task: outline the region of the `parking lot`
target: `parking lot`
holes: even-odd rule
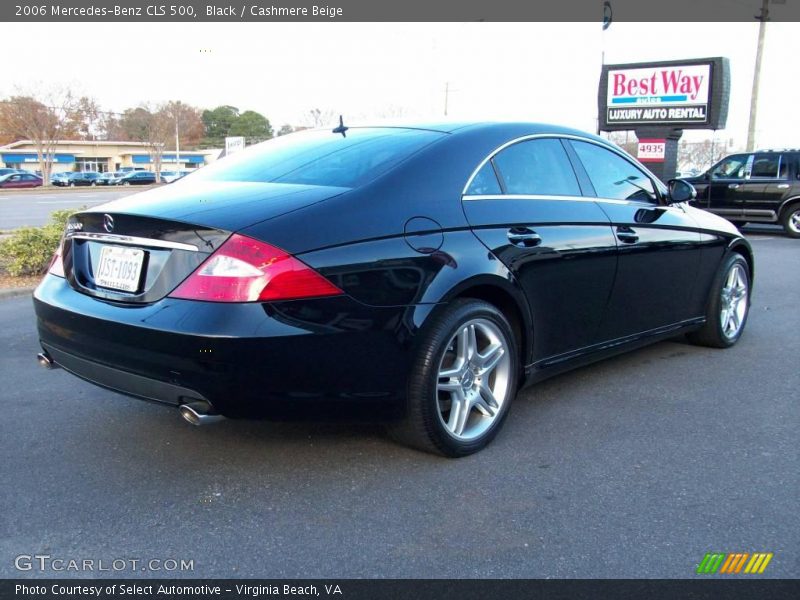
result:
[[[774,552],[766,577],[795,577],[800,570],[800,482],[798,472],[800,318],[798,314],[800,240],[789,239],[776,229],[748,233],[756,253],[755,293],[748,327],[739,345],[727,351],[698,348],[678,340],[663,343],[557,377],[525,391],[517,398],[504,431],[487,450],[461,460],[441,459],[395,445],[369,419],[287,423],[228,421],[202,429],[189,426],[171,409],[134,400],[89,385],[64,372],[41,370],[34,358],[38,348],[30,297],[0,300],[0,375],[4,412],[0,425],[5,451],[0,472],[0,577],[41,575],[14,569],[15,556],[40,553],[67,559],[193,559],[194,571],[168,576],[207,577],[462,577],[690,578],[706,552]],[[109,573],[47,572],[49,576],[103,576]],[[121,576],[165,576],[163,572],[122,572]]]
[[[53,188],[53,189],[20,192],[0,190],[0,232],[10,231],[25,226],[40,226],[49,222],[51,213],[57,210],[68,209],[75,209],[85,206],[89,207],[142,191],[142,189],[117,188],[107,189],[88,188],[66,189]]]

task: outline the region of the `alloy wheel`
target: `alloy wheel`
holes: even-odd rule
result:
[[[794,233],[800,235],[800,207],[791,213],[788,217],[787,224],[789,229]]]
[[[488,430],[501,413],[510,391],[511,359],[508,340],[497,325],[488,319],[478,318],[463,323],[448,342],[438,370],[437,397],[439,418],[449,434],[458,440],[465,441],[476,439]]]
[[[740,332],[743,325],[748,308],[748,288],[747,277],[744,268],[741,264],[734,264],[728,273],[726,280],[721,292],[720,313],[720,321],[723,334],[729,339],[735,338]]]

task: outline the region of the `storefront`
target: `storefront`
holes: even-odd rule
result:
[[[138,169],[153,170],[152,158],[148,151],[148,146],[140,142],[114,141],[57,141],[52,168],[52,173],[68,171],[91,171],[98,172],[117,171],[121,169]],[[19,141],[0,147],[0,166],[38,171],[40,167],[36,146],[32,141]],[[195,169],[215,160],[221,150],[205,150],[203,151],[181,151],[177,156],[173,150],[163,153],[161,159],[161,170]]]

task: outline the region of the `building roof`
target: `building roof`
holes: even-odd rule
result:
[[[58,140],[56,143],[56,149],[59,145],[72,146],[131,146],[131,154],[137,150],[142,150],[146,151],[148,145],[143,142],[117,142],[109,140]],[[7,150],[15,150],[18,152],[24,152],[29,150],[27,149],[20,150],[20,146],[34,146],[37,144],[32,140],[19,140],[0,147],[0,152]],[[208,151],[194,150],[181,150],[181,154],[200,154],[204,155],[209,153]],[[35,148],[29,151],[35,152]],[[173,149],[167,152],[175,152]]]

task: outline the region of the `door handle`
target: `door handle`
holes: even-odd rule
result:
[[[636,243],[639,239],[638,234],[632,229],[629,227],[621,226],[617,228],[616,235],[620,242],[628,244]]]
[[[787,189],[790,187],[789,184],[780,184],[776,186],[778,187],[776,188],[781,189]]]
[[[533,247],[539,245],[542,241],[541,236],[534,231],[528,228],[519,228],[515,227],[510,229],[507,234],[509,241],[514,245],[522,247]]]
[[[732,183],[733,184],[729,184],[728,187],[730,189],[738,189],[740,186],[740,184]]]

